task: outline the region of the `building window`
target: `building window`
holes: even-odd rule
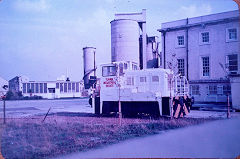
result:
[[[76,92],[79,92],[79,82],[77,82],[76,85]]]
[[[68,83],[68,92],[72,91],[71,90],[71,83]]]
[[[146,77],[140,77],[140,82],[146,82]]]
[[[183,46],[184,44],[184,36],[177,36],[178,44],[179,46]]]
[[[190,90],[191,88],[190,93],[191,91],[191,95],[200,95],[199,89],[199,85],[191,85]]]
[[[233,54],[231,55],[227,55],[227,60],[226,61],[228,69],[230,74],[237,74],[238,68],[238,58],[237,54]]]
[[[229,85],[224,85],[223,88],[223,94],[226,95],[230,95],[231,93],[231,86]]]
[[[159,82],[159,77],[157,76],[152,76],[152,82]]]
[[[209,43],[209,32],[203,32],[202,34],[201,32],[202,42],[203,43]]]
[[[203,74],[201,75],[205,77],[210,75],[210,68],[209,61],[209,57],[202,57],[202,72]]]
[[[136,64],[132,64],[132,70],[137,70],[138,68]]]
[[[56,88],[59,89],[59,83],[56,83]]]
[[[226,41],[228,42],[233,41],[237,41],[238,37],[237,36],[237,32],[238,32],[237,28],[228,28],[226,32]]]
[[[34,87],[34,83],[31,83],[31,93],[35,93]]]
[[[64,91],[66,94],[67,90],[67,83],[64,83]]]
[[[43,83],[40,83],[40,93],[43,93]]]
[[[60,92],[63,92],[63,83],[60,83]]]
[[[47,83],[44,83],[44,93],[47,93]]]
[[[221,86],[217,86],[217,94],[219,95],[223,95],[223,86],[219,85]]]
[[[31,83],[27,83],[27,93],[31,93],[30,84]]]
[[[39,93],[39,83],[35,83],[35,89],[36,87],[35,92],[35,93]]]
[[[237,38],[237,29],[235,28],[231,29],[228,29],[228,34],[229,40],[236,40]]]
[[[128,67],[127,63],[124,63],[124,69],[127,70],[128,68]]]
[[[75,92],[75,83],[72,83],[72,91]]]
[[[211,85],[213,86],[208,86],[208,89],[209,95],[216,95],[217,93],[217,86],[215,85]]]
[[[26,83],[23,83],[23,93],[26,93],[26,89],[27,91],[26,87]]]
[[[186,75],[185,74],[184,67],[184,59],[180,59],[176,60],[178,61],[178,73],[182,76]]]

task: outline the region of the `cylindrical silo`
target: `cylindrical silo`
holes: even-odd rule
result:
[[[83,49],[83,57],[84,63],[83,61],[84,65],[84,78],[83,76],[84,81],[84,85],[87,90],[90,87],[89,82],[90,76],[96,76],[96,65],[95,58],[96,48],[92,47],[86,47],[84,48]]]
[[[139,26],[137,21],[128,19],[117,19],[119,20],[115,20],[111,21],[111,58],[112,62],[123,61],[131,61],[135,62],[139,64],[139,35],[140,37],[139,30]]]

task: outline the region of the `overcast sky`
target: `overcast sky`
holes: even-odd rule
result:
[[[97,48],[97,64],[106,63],[110,62],[111,52],[110,21],[114,19],[114,13],[142,12],[142,9],[147,9],[147,33],[150,37],[154,35],[161,36],[157,30],[161,28],[161,23],[186,18],[234,10],[238,9],[236,3],[231,0],[0,0],[0,76],[5,79],[8,80],[18,75],[26,75],[32,80],[56,80],[56,78],[66,73],[67,68],[71,80],[80,80],[83,76],[83,53],[82,48],[86,46],[92,46]]]

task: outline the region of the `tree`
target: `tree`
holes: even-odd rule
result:
[[[14,94],[12,91],[8,91],[6,94],[6,100],[10,100],[13,99],[14,95]]]

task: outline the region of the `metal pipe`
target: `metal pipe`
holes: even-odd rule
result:
[[[164,54],[163,52],[164,60],[163,58],[164,62],[163,60],[164,68],[165,70],[166,68],[166,52],[165,54],[166,50],[166,32],[164,31],[162,32],[163,36],[163,50]]]
[[[96,76],[96,56],[95,58],[96,54],[95,56],[96,52],[94,50],[94,76]]]
[[[189,80],[189,74],[188,76],[189,72],[189,65],[188,67],[189,59],[188,60],[189,56],[188,53],[189,55],[188,44],[188,28],[186,28],[186,59],[187,65],[186,63],[187,67],[187,73],[186,71],[187,75],[187,80]],[[188,17],[186,20],[186,25],[188,25]]]

